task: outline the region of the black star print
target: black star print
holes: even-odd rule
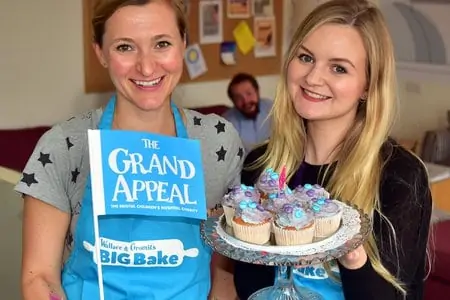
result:
[[[71,142],[68,136],[66,139],[66,142],[68,150],[71,150],[69,149],[75,145],[72,143]]]
[[[45,154],[41,152],[40,151],[40,156],[38,160],[39,161],[42,163],[43,167],[45,167],[45,165],[49,163],[50,164],[53,162],[50,159],[50,154],[48,153],[49,154]]]
[[[22,176],[21,182],[24,182],[29,187],[33,184],[38,183],[38,182],[35,178],[35,173],[27,174],[29,173],[23,173],[23,178]]]
[[[193,121],[194,121],[194,125],[199,126],[201,126],[201,121],[202,119],[198,117],[194,116]]]
[[[71,248],[73,241],[73,237],[72,233],[69,233],[67,234],[66,243],[69,248]]]
[[[81,116],[83,117],[80,117],[84,120],[87,119],[91,119],[92,117],[92,111],[88,112],[85,114]]]
[[[222,133],[220,132],[225,132],[225,123],[220,122],[219,120],[218,123],[214,126],[217,130],[217,134]]]
[[[80,202],[77,202],[77,203],[72,210],[72,216],[79,215],[81,210],[81,206]]]
[[[238,154],[237,155],[242,159],[244,152],[243,153],[243,148],[239,147]]]
[[[223,161],[225,160],[225,156],[227,151],[225,150],[223,146],[221,146],[220,150],[216,152],[217,156],[217,161]]]
[[[71,181],[73,182],[71,183],[75,183],[77,182],[77,178],[80,173],[77,167],[74,171],[71,171],[72,177]]]

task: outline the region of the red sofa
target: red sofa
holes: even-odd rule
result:
[[[19,171],[22,171],[37,142],[40,138],[50,127],[46,126],[29,128],[19,129],[0,130],[0,166]],[[216,113],[215,114],[221,115],[230,107],[222,105],[212,106],[196,108],[191,108],[204,114]]]
[[[0,130],[0,166],[19,171],[23,170],[25,165],[33,151],[36,144],[40,138],[50,127],[35,127],[32,128]]]
[[[426,282],[425,291],[425,300],[450,299],[450,219],[433,224],[433,234],[434,242],[430,243],[433,255],[433,262],[431,272]]]
[[[221,115],[231,107],[223,105],[222,105],[219,105],[215,106],[211,106],[196,108],[190,108],[197,111],[205,115],[213,113],[219,115]]]

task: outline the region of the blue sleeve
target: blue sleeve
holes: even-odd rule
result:
[[[269,114],[271,109],[272,109],[273,103],[273,101],[269,99],[261,99],[261,111],[262,111],[267,115]]]
[[[233,108],[232,108],[228,110],[221,116],[228,121],[233,125],[235,129],[237,129],[238,121],[236,114]]]

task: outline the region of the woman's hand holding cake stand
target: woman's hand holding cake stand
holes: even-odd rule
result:
[[[347,269],[352,270],[356,270],[361,268],[366,264],[368,257],[366,252],[363,246],[361,245],[351,252],[338,259],[339,263],[344,267]]]

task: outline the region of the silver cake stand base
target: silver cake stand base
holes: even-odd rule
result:
[[[248,300],[326,300],[319,295],[307,289],[300,287],[295,287],[293,283],[293,278],[292,274],[293,268],[290,266],[281,266],[277,268],[277,273],[275,282],[275,286],[268,287],[260,290],[251,295]]]

